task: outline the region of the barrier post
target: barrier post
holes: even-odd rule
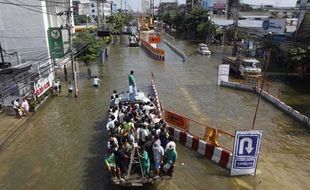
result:
[[[216,129],[206,127],[205,130],[205,132],[203,140],[204,140],[211,143],[214,146],[219,146],[218,141],[218,134]]]

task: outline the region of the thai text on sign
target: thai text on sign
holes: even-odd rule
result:
[[[169,111],[165,111],[165,121],[170,124],[174,126],[178,127],[186,131],[188,131],[189,126],[189,122],[188,119],[182,116],[175,113]]]
[[[160,36],[150,36],[149,39],[149,43],[160,43],[161,39]]]

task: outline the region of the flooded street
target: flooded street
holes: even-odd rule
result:
[[[210,48],[214,54],[210,57],[197,55],[195,51],[196,47],[192,42],[176,41],[178,47],[191,54],[188,62],[183,63],[181,58],[165,45],[160,45],[166,52],[166,62],[160,62],[150,59],[142,48],[127,48],[127,37],[123,36],[119,44],[111,46],[108,59],[103,66],[91,65],[93,72],[97,72],[102,80],[102,88],[94,89],[86,76],[87,67],[80,63],[80,74],[79,85],[81,97],[75,99],[67,97],[65,87],[62,96],[50,98],[25,124],[25,130],[7,147],[0,151],[0,190],[71,190],[82,189],[99,190],[125,189],[110,185],[108,174],[104,170],[103,160],[106,144],[107,135],[105,129],[106,111],[109,105],[109,100],[113,90],[127,90],[128,86],[127,76],[130,70],[134,70],[138,87],[141,91],[148,91],[152,71],[155,75],[158,93],[165,108],[182,114],[211,126],[234,133],[234,129],[250,129],[258,97],[251,93],[217,86],[217,67],[221,62],[222,54],[230,54],[230,49],[219,46]],[[173,180],[148,187],[142,189],[181,190],[235,189],[307,189],[310,184],[310,130],[302,126],[290,117],[267,102],[262,101],[258,112],[255,129],[263,130],[263,138],[260,157],[256,176],[230,177],[228,170],[221,168],[210,161],[178,144],[177,149],[179,157]],[[192,129],[196,135],[201,135],[205,132],[203,128]],[[310,102],[309,95],[304,95],[302,100]]]

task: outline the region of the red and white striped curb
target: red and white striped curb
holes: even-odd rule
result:
[[[152,79],[151,81],[151,84],[155,100],[156,106],[159,112],[159,114],[162,118],[162,115],[161,110],[162,112],[159,99],[155,85],[155,83]]]
[[[170,125],[169,130],[170,135],[173,135],[174,139],[176,140],[187,147],[197,152],[202,155],[203,155],[208,159],[213,161],[222,167],[230,170],[231,168],[232,156],[232,152],[230,152],[219,147],[214,146],[207,142],[202,140],[195,136],[191,135],[188,133],[172,127]]]

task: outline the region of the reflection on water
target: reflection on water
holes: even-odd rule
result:
[[[27,128],[7,149],[0,152],[0,189],[4,190],[45,189],[43,190],[66,189],[123,189],[111,185],[107,174],[103,168],[103,157],[106,145],[105,118],[111,92],[115,89],[122,90],[127,90],[127,76],[130,70],[134,69],[139,90],[148,90],[150,73],[154,71],[160,97],[166,109],[172,110],[212,126],[232,132],[236,129],[250,129],[257,100],[257,96],[250,93],[216,86],[217,66],[220,62],[223,53],[229,55],[229,48],[211,46],[211,51],[215,53],[210,57],[201,56],[194,53],[197,45],[181,41],[176,42],[179,48],[191,53],[189,60],[185,63],[166,46],[161,46],[167,51],[167,60],[163,63],[150,59],[141,48],[128,48],[126,42],[127,37],[123,37],[120,44],[111,47],[109,57],[104,67],[94,65],[91,69],[96,69],[103,82],[102,87],[98,89],[93,89],[90,81],[86,79],[86,75],[81,75],[79,81],[81,97],[76,99],[62,96],[52,98],[31,118],[26,122]],[[177,168],[173,180],[153,186],[149,186],[143,189],[185,190],[194,189],[305,189],[309,186],[310,154],[310,138],[309,131],[265,101],[262,101],[258,112],[256,129],[263,129],[263,141],[257,176],[229,177],[229,172],[204,159],[199,155],[179,145],[177,147],[179,158]],[[81,63],[80,68],[80,73],[86,73],[86,66]],[[203,133],[203,128],[191,129],[198,134]]]

